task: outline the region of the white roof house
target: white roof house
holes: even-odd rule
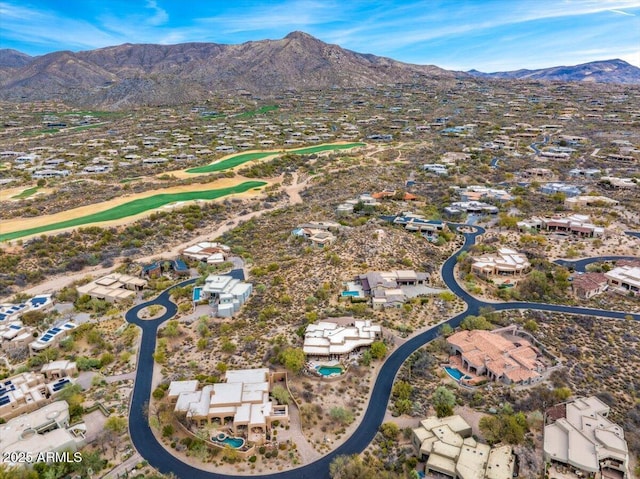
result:
[[[370,346],[376,339],[380,338],[382,333],[380,325],[374,325],[368,320],[357,320],[350,326],[341,326],[333,322],[321,321],[316,324],[308,324],[305,334],[303,349],[304,353],[309,356],[331,356],[335,355],[340,356],[348,354],[362,347]]]
[[[567,464],[588,474],[593,474],[605,469],[614,470],[624,478],[630,477],[628,468],[629,462],[629,453],[622,428],[607,418],[610,408],[597,397],[593,396],[586,398],[581,398],[569,403],[560,406],[560,412],[565,414],[551,424],[546,425],[544,429],[544,452],[545,460]]]
[[[610,287],[611,288],[617,291],[625,293],[631,293],[635,295],[640,295],[640,267],[636,266],[626,266],[619,266],[609,271],[604,274]]]
[[[472,266],[472,271],[480,276],[487,277],[497,275],[521,276],[530,270],[531,265],[525,255],[509,248],[499,248],[496,253],[475,257]]]
[[[227,275],[209,275],[206,279],[202,291],[204,293],[203,297],[210,298],[210,303],[216,307],[216,315],[222,317],[231,317],[234,313],[238,312],[240,308],[248,299],[252,291],[252,283],[246,283]]]
[[[69,428],[69,404],[65,401],[56,401],[37,410],[11,419],[2,425],[2,433],[0,437],[0,452],[3,456],[12,457],[10,453],[15,452],[27,453],[34,457],[41,453],[56,452],[67,450],[76,451],[85,444],[83,431],[86,429],[83,423]],[[8,463],[9,466],[20,466],[21,464]],[[33,434],[28,433],[33,430]]]
[[[209,264],[215,264],[224,262],[230,251],[229,247],[220,243],[214,242],[201,242],[182,250],[182,255],[186,257],[196,259],[200,261],[205,261]]]

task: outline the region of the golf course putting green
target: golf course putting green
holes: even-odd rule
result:
[[[260,181],[248,181],[230,187],[199,191],[192,191],[176,193],[159,194],[134,200],[96,213],[36,227],[0,234],[0,242],[7,241],[27,236],[89,224],[111,221],[133,216],[147,211],[156,209],[165,205],[176,202],[199,200],[214,200],[228,195],[242,193],[252,189],[259,188],[268,183]]]
[[[217,172],[232,168],[247,162],[285,153],[294,154],[311,154],[326,151],[350,149],[356,147],[365,146],[365,143],[347,143],[345,144],[327,144],[310,147],[287,150],[279,150],[245,153],[232,156],[218,162],[203,166],[185,170],[186,173],[197,174]]]

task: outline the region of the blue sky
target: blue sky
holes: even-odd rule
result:
[[[493,71],[578,64],[590,61],[619,58],[640,67],[640,0],[395,0],[224,0],[0,0],[0,48],[12,48],[35,56],[57,50],[86,50],[125,43],[154,43],[169,44],[195,41],[200,42],[231,43],[281,38],[291,31],[302,30],[328,43],[335,43],[355,51],[385,56],[410,63],[434,64],[447,69]]]

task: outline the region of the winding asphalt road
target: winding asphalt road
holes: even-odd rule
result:
[[[140,454],[154,467],[163,473],[171,472],[181,479],[224,479],[245,478],[249,476],[237,476],[205,471],[182,461],[175,457],[160,444],[151,431],[145,411],[151,393],[152,377],[154,362],[152,356],[155,350],[158,327],[177,313],[177,306],[170,301],[170,288],[153,300],[135,307],[126,313],[126,320],[141,327],[142,332],[137,371],[130,408],[129,429],[132,442]],[[437,337],[440,324],[412,338],[393,351],[383,365],[376,380],[368,407],[360,424],[352,436],[334,451],[312,463],[292,470],[250,477],[256,479],[329,479],[329,465],[337,455],[361,453],[373,439],[383,420],[395,376],[406,359],[416,350]],[[460,253],[467,250],[475,243],[476,237],[484,233],[484,229],[474,226],[474,231],[463,233],[465,241],[463,246],[445,262],[442,268],[442,277],[448,288],[468,305],[467,311],[448,319],[445,323],[457,328],[466,315],[477,315],[481,307],[488,306],[497,311],[510,310],[534,310],[587,315],[619,319],[623,319],[630,313],[559,305],[523,302],[487,303],[476,299],[460,287],[454,276],[454,267]],[[140,310],[154,304],[164,306],[167,312],[161,317],[154,320],[142,320],[137,317]],[[193,283],[196,279],[190,279],[176,286],[182,286]],[[640,314],[631,314],[632,318],[640,321]],[[465,225],[450,225],[455,228]]]

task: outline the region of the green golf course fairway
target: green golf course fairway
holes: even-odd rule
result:
[[[38,191],[39,187],[35,187],[29,188],[24,190],[20,193],[16,195],[11,197],[11,199],[21,199],[26,198],[34,194]]]
[[[262,187],[268,183],[259,181],[248,181],[231,187],[210,190],[165,194],[159,194],[145,198],[137,199],[101,212],[51,224],[8,233],[0,234],[0,242],[7,241],[36,234],[88,224],[115,220],[139,214],[149,210],[155,209],[174,202],[198,200],[214,200],[228,195],[245,192],[251,189]]]
[[[208,173],[222,171],[250,161],[261,159],[269,156],[286,153],[293,154],[310,154],[325,151],[349,149],[366,145],[363,143],[349,143],[347,144],[329,144],[303,148],[287,150],[277,150],[249,153],[239,154],[218,162],[200,167],[193,168],[185,170],[186,173],[195,174]]]

